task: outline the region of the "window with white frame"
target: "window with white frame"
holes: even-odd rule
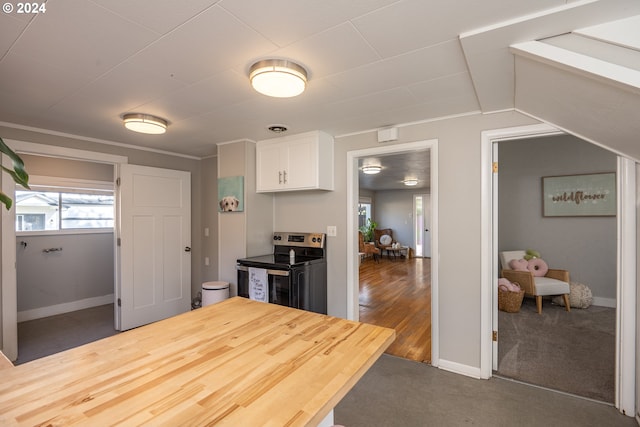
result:
[[[17,188],[15,194],[16,220],[16,233],[48,233],[90,230],[112,231],[114,226],[114,195],[112,183],[54,178],[38,177],[30,180],[30,190]]]
[[[367,224],[368,219],[371,219],[372,201],[370,197],[359,197],[358,214],[358,228],[368,225]]]

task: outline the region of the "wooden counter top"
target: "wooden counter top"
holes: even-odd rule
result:
[[[2,371],[0,385],[0,425],[36,425],[59,426],[82,425],[177,425],[264,426],[315,426],[322,420],[362,376],[395,338],[395,330],[236,297],[228,300]]]

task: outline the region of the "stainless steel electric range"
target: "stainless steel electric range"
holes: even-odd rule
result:
[[[250,298],[250,291],[252,275],[261,270],[266,270],[267,295],[264,299],[271,303],[327,314],[327,274],[326,251],[326,235],[321,233],[274,232],[273,237],[273,253],[266,255],[237,259],[238,296]]]

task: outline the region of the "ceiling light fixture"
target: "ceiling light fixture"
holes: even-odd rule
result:
[[[151,115],[136,113],[131,113],[123,115],[124,126],[128,129],[136,132],[148,134],[162,134],[166,132],[168,122],[164,119]]]
[[[382,169],[381,166],[377,165],[370,165],[366,166],[363,166],[362,169],[363,173],[371,175],[371,174],[375,174],[380,173],[381,169]]]
[[[256,62],[250,67],[249,74],[249,78],[252,85],[255,90],[267,96],[283,98],[296,96],[302,93],[306,89],[307,75],[306,70],[301,66],[291,61],[280,59],[269,59]]]
[[[406,179],[403,181],[404,185],[409,186],[415,186],[418,184],[418,180],[416,179]]]

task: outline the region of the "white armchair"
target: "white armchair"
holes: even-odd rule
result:
[[[500,259],[502,267],[501,276],[512,282],[517,282],[525,292],[525,296],[531,296],[536,298],[537,313],[541,314],[542,310],[542,296],[562,295],[565,303],[566,311],[570,311],[569,297],[570,289],[569,281],[570,281],[568,270],[549,269],[544,277],[534,276],[532,272],[528,271],[512,270],[509,265],[511,260],[519,260],[524,258],[526,252],[522,250],[516,251],[506,251],[500,253]]]

